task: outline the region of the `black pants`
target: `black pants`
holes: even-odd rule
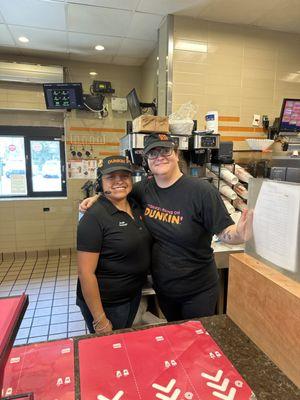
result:
[[[218,283],[216,283],[213,287],[203,292],[190,296],[179,298],[174,298],[159,294],[158,292],[157,296],[158,300],[161,310],[169,322],[173,321],[177,321],[186,319],[210,316],[214,315],[219,292]]]
[[[109,305],[111,306],[103,305],[106,316],[111,322],[114,329],[118,329],[127,328],[131,327],[138,309],[140,303],[141,295],[141,291],[130,301],[125,303],[119,304]],[[92,322],[93,322],[93,317],[88,307],[85,302],[80,299],[77,299],[76,303],[79,307],[86,323],[90,333],[95,333]]]

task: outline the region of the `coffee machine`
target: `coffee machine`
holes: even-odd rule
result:
[[[211,162],[213,158],[217,163],[220,146],[220,134],[215,134],[211,131],[200,131],[194,130],[191,135],[171,135],[178,147],[180,159],[180,166],[183,172],[189,175],[201,178],[205,177],[206,163]],[[145,163],[143,156],[143,151],[145,139],[148,134],[141,132],[135,133],[130,130],[130,123],[127,123],[127,134],[120,139],[120,146],[121,154],[128,157],[133,164],[135,169],[133,176],[134,181],[136,176],[142,178],[147,172],[147,163]],[[232,160],[232,145],[231,148],[231,155],[229,156]]]

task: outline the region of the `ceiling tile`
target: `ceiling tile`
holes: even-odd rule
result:
[[[137,6],[139,2],[139,0],[71,0],[66,2],[70,3],[85,4],[101,7],[115,8],[119,9],[128,10],[134,10]]]
[[[61,31],[47,30],[17,26],[10,25],[9,27],[16,41],[19,48],[36,49],[44,50],[49,51],[67,52],[67,33]],[[30,40],[29,43],[22,43],[18,41],[18,37],[25,36]]]
[[[266,14],[259,14],[254,22],[257,26],[289,32],[296,32],[300,33],[300,11],[299,0],[290,0],[285,2],[281,1],[280,7],[275,7],[272,11],[273,15],[272,18],[266,18]]]
[[[93,35],[77,33],[69,33],[69,48],[70,52],[80,54],[90,54],[92,55],[96,53],[99,55],[113,55],[117,53],[117,51],[121,44],[122,38],[117,37],[97,35]],[[99,51],[94,50],[95,45],[100,44],[105,47],[105,50],[99,52]]]
[[[146,59],[144,58],[125,57],[121,56],[115,56],[113,59],[113,64],[122,65],[135,66],[139,66],[143,65]]]
[[[12,36],[6,26],[7,25],[1,24],[0,25],[0,46],[15,46],[15,43]]]
[[[117,56],[135,57],[137,58],[139,57],[143,58],[148,56],[151,51],[152,51],[156,44],[156,42],[154,41],[149,41],[130,39],[124,39],[119,50],[118,51]]]
[[[88,33],[111,36],[125,36],[125,35],[133,17],[133,12],[128,11],[105,8],[72,4],[68,4],[68,30],[75,32]]]
[[[163,17],[161,16],[151,14],[141,13],[136,12],[133,17],[131,24],[128,31],[125,35],[129,38],[133,38],[149,40],[157,40],[158,33],[158,29]]]
[[[168,14],[172,14],[176,12],[179,12],[195,5],[206,5],[210,0],[154,0],[148,1],[150,0],[141,0],[137,8],[137,11],[150,13],[157,14],[164,16]]]
[[[4,18],[7,24],[20,25],[35,27],[55,29],[62,30],[66,30],[65,17],[65,7],[64,3],[52,2],[46,2],[35,0],[16,0],[10,1],[4,0],[0,0],[0,11]]]

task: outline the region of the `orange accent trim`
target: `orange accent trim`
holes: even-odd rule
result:
[[[69,141],[67,141],[66,144],[69,145],[73,145],[94,146],[118,146],[121,144],[118,142],[108,142],[104,143],[86,142],[81,142],[73,141],[75,142]]]
[[[119,152],[115,152],[103,151],[99,151],[99,155],[101,156],[104,155],[108,156],[111,155],[120,155]]]
[[[230,122],[228,121],[235,122],[240,122],[240,117],[230,116],[219,116],[219,121],[224,122]]]
[[[238,126],[219,126],[219,131],[223,131],[230,132],[230,131],[237,132],[264,132],[264,129],[262,128],[243,127]]]
[[[69,131],[82,131],[95,132],[112,133],[125,133],[125,131],[124,129],[110,128],[95,128],[77,127],[71,127],[70,126]]]
[[[246,141],[244,140],[254,138],[260,139],[264,139],[267,137],[263,136],[254,136],[256,135],[248,136],[222,136],[221,134],[220,139],[222,141]]]

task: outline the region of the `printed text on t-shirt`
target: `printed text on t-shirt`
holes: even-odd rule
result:
[[[144,215],[152,219],[156,219],[163,222],[174,224],[179,224],[183,221],[183,217],[181,215],[181,211],[179,210],[169,210],[153,205],[147,204],[147,206],[145,210]]]

